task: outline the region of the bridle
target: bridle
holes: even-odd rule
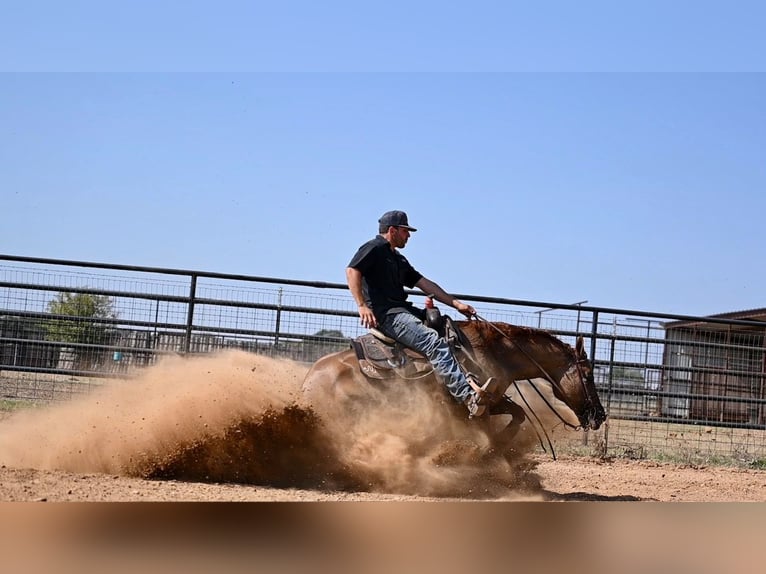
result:
[[[562,396],[565,395],[563,387],[547,371],[519,342],[515,341],[494,324],[475,313],[473,317],[478,321],[486,323],[522,353],[542,374],[545,379],[551,384],[554,389],[558,389]],[[587,363],[589,359],[576,357],[574,362],[564,374],[561,379],[568,378],[573,371],[577,371],[577,376],[582,388],[585,399],[585,407],[588,412],[595,410],[595,406],[590,392],[585,382],[587,377],[583,371],[583,365]],[[573,425],[564,418],[529,378],[527,381],[551,411],[565,427],[575,430],[582,430],[583,424]],[[529,410],[542,427],[541,421],[522,394],[516,381],[512,381],[514,386]]]

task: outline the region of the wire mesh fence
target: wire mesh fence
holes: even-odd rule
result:
[[[65,400],[152,365],[166,355],[208,353],[232,348],[310,364],[327,353],[349,347],[349,340],[363,334],[353,300],[344,285],[199,272],[0,256],[0,401],[25,404]],[[559,436],[559,447],[575,453],[677,460],[693,464],[726,462],[761,467],[766,459],[766,426],[764,310],[713,317],[684,317],[585,306],[586,301],[564,305],[464,295],[458,296],[472,303],[483,319],[548,330],[571,345],[582,335],[594,366],[594,379],[609,419],[599,431]],[[422,303],[422,294],[411,293],[416,304]],[[453,310],[442,308],[442,312],[457,318]]]

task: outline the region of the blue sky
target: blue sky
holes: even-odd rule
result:
[[[560,303],[587,301],[591,305],[695,315],[765,307],[762,220],[766,199],[766,76],[762,75],[756,26],[765,9],[734,1],[723,14],[714,4],[691,3],[646,3],[625,12],[602,2],[595,21],[582,10],[557,9],[538,35],[522,23],[534,15],[512,3],[479,3],[469,12],[456,3],[418,3],[403,20],[397,3],[364,10],[351,3],[332,3],[323,11],[308,3],[286,2],[278,10],[255,3],[223,2],[212,12],[202,3],[138,3],[119,10],[76,1],[65,10],[48,3],[32,29],[21,26],[42,3],[30,2],[8,7],[12,21],[0,39],[0,195],[3,205],[0,253],[343,282],[344,268],[357,246],[375,234],[377,217],[388,209],[404,209],[418,230],[404,252],[419,270],[451,292]],[[647,43],[647,26],[660,23]],[[285,42],[287,32],[300,41]]]
[[[389,0],[385,2],[283,0],[278,2],[257,0],[134,0],[130,2],[28,0],[3,3],[0,31],[0,68],[10,71],[343,71],[442,71],[750,71],[763,69],[763,27],[766,5],[755,0],[644,0],[637,2],[606,0],[543,0],[536,2],[513,0]]]

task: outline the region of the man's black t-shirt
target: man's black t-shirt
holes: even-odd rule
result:
[[[360,247],[348,265],[361,272],[363,280],[362,284],[364,296],[379,322],[383,321],[387,313],[406,311],[419,315],[421,311],[408,302],[404,287],[413,288],[422,277],[420,273],[414,269],[404,256],[396,250],[392,250],[387,240],[380,235]]]

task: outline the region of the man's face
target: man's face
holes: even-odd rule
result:
[[[393,227],[392,240],[393,246],[396,248],[404,248],[410,236],[410,230],[404,227]]]

